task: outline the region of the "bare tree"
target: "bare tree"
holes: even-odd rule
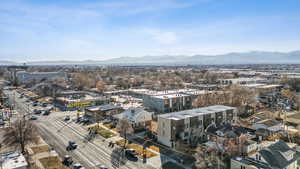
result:
[[[97,90],[103,92],[105,90],[106,86],[106,85],[103,81],[99,80],[96,84],[96,88],[99,89]]]
[[[20,118],[13,122],[9,128],[7,128],[3,137],[3,144],[9,146],[14,146],[19,147],[22,153],[25,152],[25,146],[29,143],[33,142],[37,142],[38,140],[37,128],[36,127],[31,121],[27,120],[24,118]]]
[[[129,135],[133,133],[134,131],[131,124],[126,120],[120,119],[117,125],[117,130],[119,131],[120,135],[124,137],[125,141],[124,142],[124,149],[126,145],[127,134],[128,135]]]
[[[240,85],[231,85],[231,86],[223,90],[214,92],[208,92],[204,94],[199,96],[193,103],[194,107],[204,107],[214,105],[218,105],[218,104],[236,107],[240,110],[245,106],[248,105],[255,103],[255,97],[257,94],[253,91],[247,88],[239,86]]]

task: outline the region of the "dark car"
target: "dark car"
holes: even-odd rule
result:
[[[67,149],[67,151],[75,150],[77,147],[78,146],[75,141],[69,141],[68,145],[66,149]]]
[[[80,121],[81,124],[85,125],[90,123],[90,120],[86,118],[82,118]]]
[[[45,116],[50,114],[52,112],[49,110],[45,110],[42,115],[44,115]]]
[[[136,158],[137,158],[137,154],[135,150],[133,149],[127,149],[125,150],[125,154],[127,157]]]
[[[37,120],[39,118],[35,116],[32,116],[28,119],[31,120]]]
[[[64,121],[69,121],[70,120],[70,116],[68,115],[64,117]]]
[[[72,157],[68,155],[66,155],[65,157],[64,155],[63,164],[63,165],[67,166],[71,166],[73,162]]]
[[[31,105],[35,107],[39,105],[37,103],[33,103],[33,104]]]
[[[41,114],[43,112],[40,110],[34,109],[34,114]]]

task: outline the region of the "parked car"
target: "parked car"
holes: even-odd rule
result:
[[[86,118],[83,118],[80,120],[80,124],[81,122],[84,126],[85,125],[90,123],[90,120]]]
[[[33,104],[31,105],[35,107],[39,105],[37,103],[33,103]]]
[[[78,146],[75,141],[69,141],[68,145],[66,149],[67,149],[67,151],[75,150],[77,147]]]
[[[137,158],[137,154],[135,150],[133,149],[126,149],[125,151],[125,155],[132,158]]]

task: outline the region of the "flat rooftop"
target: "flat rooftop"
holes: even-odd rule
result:
[[[158,117],[163,118],[174,120],[179,120],[197,116],[207,114],[229,110],[236,109],[233,107],[226,106],[220,105],[216,105],[212,106],[200,108],[193,109],[181,111],[179,112],[168,113],[166,114],[158,115]]]
[[[21,153],[16,152],[14,153],[9,153],[3,156],[2,158],[3,162],[2,167],[5,169],[19,168],[23,168],[28,166],[28,164],[25,158]]]
[[[187,97],[190,95],[182,94],[166,94],[168,95],[163,95],[153,96],[153,97],[161,99],[167,99],[174,98],[183,97]]]

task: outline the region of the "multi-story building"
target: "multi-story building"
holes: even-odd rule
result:
[[[194,143],[198,141],[205,136],[205,131],[207,127],[213,124],[217,126],[227,123],[235,123],[237,119],[237,109],[233,107],[224,106],[220,105],[211,106],[207,107],[188,110],[177,112],[158,115],[158,141],[163,144],[170,147],[175,147],[178,141],[183,141],[189,143]]]
[[[156,113],[166,113],[173,112],[190,109],[192,108],[192,97],[191,95],[181,94],[164,94],[154,95],[148,94],[150,95],[145,95],[143,99],[143,103],[144,107],[148,108]]]

